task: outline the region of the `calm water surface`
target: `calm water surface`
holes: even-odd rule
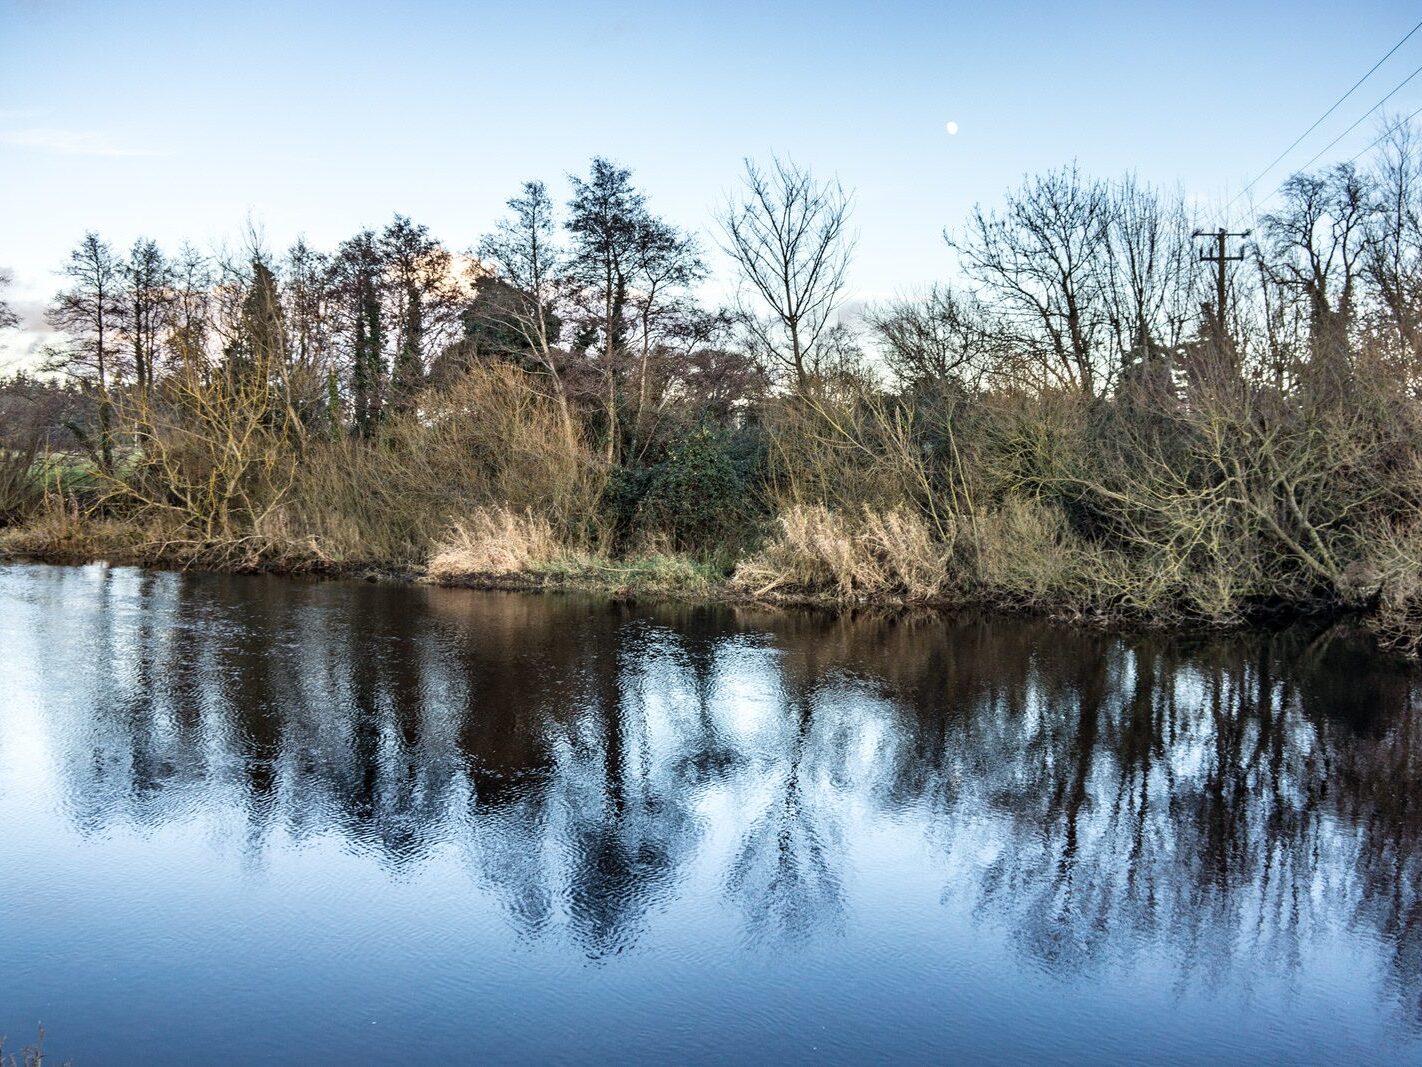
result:
[[[877,621],[711,609],[625,607],[576,598],[84,568],[0,565],[0,1031],[23,1039],[43,1020],[55,1055],[88,1064],[596,1061],[1359,1061],[1422,1061],[1422,730],[1415,677],[1345,642],[1290,634],[1193,642],[1117,637],[1021,621]]]

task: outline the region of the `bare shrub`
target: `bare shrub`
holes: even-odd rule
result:
[[[972,544],[976,579],[980,587],[1004,598],[1034,604],[1059,599],[1074,585],[1081,570],[1082,549],[1069,529],[1060,510],[1033,499],[1013,497],[979,517],[976,536]]]
[[[1385,645],[1413,656],[1422,650],[1422,524],[1414,523],[1387,527],[1376,532],[1367,562],[1359,568],[1358,580],[1376,588],[1376,609],[1371,621],[1373,628]]]
[[[921,411],[909,398],[888,396],[866,379],[851,379],[834,388],[783,399],[768,414],[770,449],[770,489],[773,503],[782,511],[798,505],[822,504],[836,513],[857,514],[865,508],[883,512],[906,507],[919,510],[938,539],[951,540],[955,512],[972,513],[974,492],[954,419],[942,411]]]
[[[447,390],[425,396],[419,420],[402,424],[391,436],[396,449],[424,467],[423,475],[431,485],[453,485],[486,503],[506,504],[513,509],[531,508],[547,518],[564,535],[582,534],[607,481],[606,466],[580,431],[565,420],[556,402],[547,396],[528,373],[503,363],[475,368]]]
[[[290,491],[299,461],[301,425],[278,401],[271,383],[274,357],[257,350],[249,363],[235,363],[215,372],[195,366],[182,367],[167,380],[158,396],[137,392],[128,395],[118,412],[135,445],[134,470],[105,478],[104,495],[109,503],[136,509],[140,521],[170,529],[172,542],[160,549],[201,552],[233,562],[256,551],[255,530]]]

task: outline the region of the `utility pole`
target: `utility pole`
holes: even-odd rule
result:
[[[1213,239],[1216,245],[1214,254],[1204,251],[1199,252],[1199,261],[1204,262],[1212,262],[1217,264],[1217,300],[1215,306],[1215,324],[1218,338],[1222,340],[1226,337],[1227,271],[1226,264],[1231,261],[1242,261],[1245,257],[1243,252],[1233,255],[1227,254],[1227,242],[1229,238],[1247,238],[1252,231],[1230,232],[1222,228],[1214,232],[1197,230],[1192,233],[1192,238],[1208,237]]]

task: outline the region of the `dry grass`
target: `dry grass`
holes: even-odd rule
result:
[[[81,505],[75,497],[63,493],[46,493],[39,508],[24,525],[0,530],[0,553],[68,560],[87,560],[110,557],[122,561],[138,561],[143,557],[142,547],[151,537],[151,531],[128,519],[101,516],[93,509]]]
[[[693,561],[686,555],[646,552],[613,559],[599,552],[574,550],[560,540],[550,522],[528,510],[516,511],[506,507],[479,508],[452,526],[433,553],[427,569],[428,578],[441,584],[475,584],[525,581],[540,587],[591,590],[621,598],[645,595],[702,599],[714,596],[723,585],[713,567]]]
[[[732,582],[753,595],[764,596],[776,591],[825,595],[846,601],[882,594],[918,601],[937,599],[947,583],[947,548],[933,539],[923,518],[902,508],[879,512],[866,508],[855,520],[817,504],[793,506],[780,513],[778,535],[759,552],[738,565]]]
[[[467,517],[453,524],[445,538],[436,546],[428,566],[428,575],[436,581],[451,582],[482,575],[524,575],[564,554],[549,522],[529,511],[517,512],[504,507],[478,508]]]

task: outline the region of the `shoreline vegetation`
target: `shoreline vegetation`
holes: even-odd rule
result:
[[[76,247],[49,322],[65,339],[46,353],[47,375],[0,380],[0,555],[244,571],[391,576],[489,588],[584,589],[615,595],[809,604],[1001,609],[1123,623],[1231,627],[1295,617],[1362,619],[1387,647],[1412,655],[1422,646],[1422,159],[1409,126],[1388,128],[1373,160],[1291,178],[1238,260],[1204,271],[1193,238],[1202,221],[1181,196],[1064,170],[1026,179],[997,210],[979,209],[948,240],[961,280],[873,308],[854,320],[839,314],[852,244],[850,194],[785,161],[748,169],[720,217],[720,242],[740,281],[735,306],[708,310],[694,296],[707,271],[699,239],[655,216],[627,171],[599,158],[577,178],[560,223],[543,183],[527,182],[497,230],[460,258],[408,218],[356,235],[329,254],[299,244],[276,256],[253,234],[239,254],[164,253],[145,240],[122,256],[92,233]]]

